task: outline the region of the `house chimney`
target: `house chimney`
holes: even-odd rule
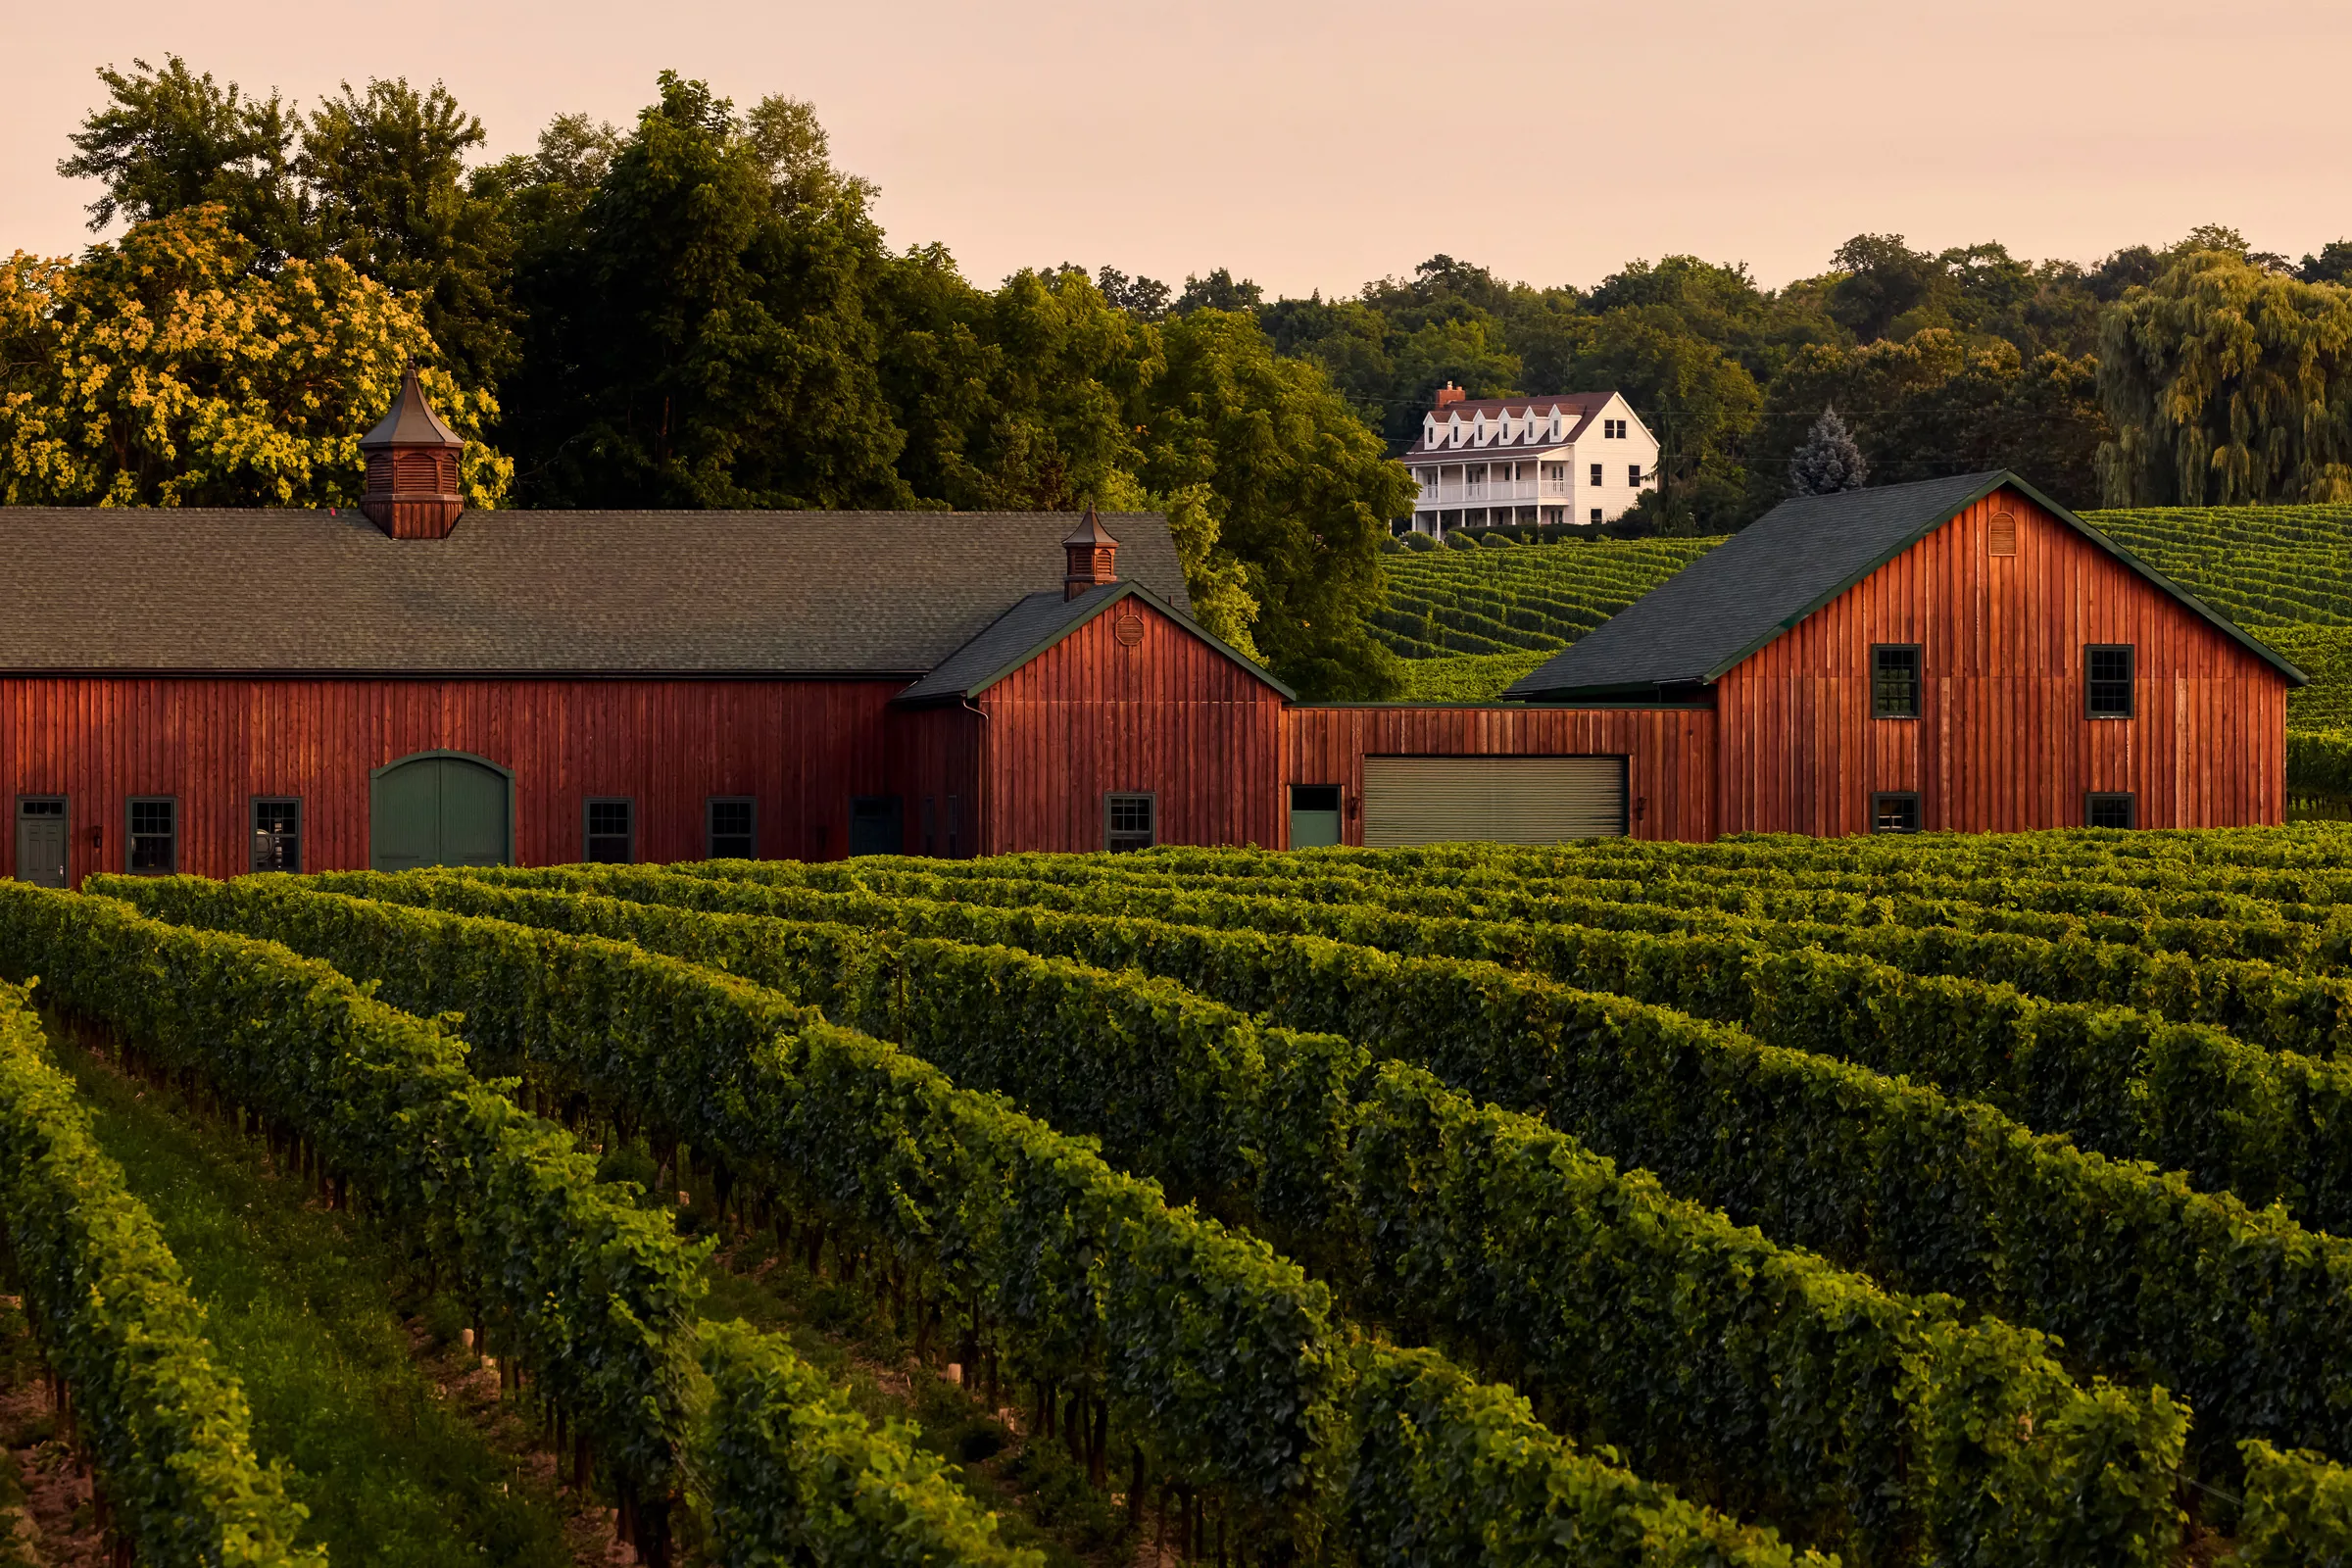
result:
[[[367,466],[362,512],[387,536],[398,539],[441,539],[451,533],[465,507],[459,479],[459,459],[465,442],[433,411],[420,388],[414,359],[404,372],[401,389],[389,413],[359,442]]]
[[[1450,405],[1464,401],[1467,393],[1449,380],[1446,385],[1438,390],[1436,394],[1434,408],[1441,410]]]
[[[1080,525],[1063,541],[1066,563],[1064,585],[1065,602],[1094,588],[1117,580],[1114,562],[1118,542],[1102,527],[1094,508],[1090,505]]]

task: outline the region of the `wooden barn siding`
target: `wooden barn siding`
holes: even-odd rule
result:
[[[2248,651],[2022,496],[2004,491],[1962,514],[1725,676],[1719,685],[1722,831],[1868,832],[1872,793],[1917,791],[1924,828],[1973,832],[2082,825],[2086,792],[2133,792],[2142,827],[2183,827],[2278,823],[2284,809],[2284,680]],[[1923,647],[1922,716],[1911,720],[1871,717],[1870,648],[1879,643],[1919,643]],[[2103,642],[2135,646],[2135,716],[2127,720],[2085,718],[2082,647]],[[1994,558],[1985,551],[1988,518],[2004,509],[2018,518],[2019,554]]]
[[[1282,781],[1291,784],[1339,784],[1345,789],[1344,842],[1360,846],[1363,758],[1373,756],[1521,756],[1620,755],[1627,757],[1630,828],[1636,838],[1703,841],[1715,836],[1715,713],[1703,709],[1585,709],[1539,707],[1298,707],[1286,711]]]
[[[15,874],[14,797],[33,793],[70,797],[73,878],[123,867],[127,799],[166,794],[180,800],[181,868],[211,876],[238,873],[248,866],[249,799],[260,794],[303,799],[306,864],[315,869],[368,864],[369,770],[415,752],[442,749],[477,754],[515,771],[516,851],[523,863],[568,862],[580,858],[582,803],[590,795],[634,798],[640,859],[701,858],[706,797],[749,794],[759,801],[760,851],[767,857],[838,857],[845,853],[849,797],[893,788],[884,709],[903,683],[678,680],[392,680],[0,677],[0,777],[6,778],[12,826],[0,839],[0,863]]]
[[[1150,791],[1157,796],[1159,841],[1184,845],[1279,845],[1287,824],[1276,783],[1283,704],[1279,693],[1150,607],[1130,600],[1094,619],[1059,644],[982,694],[984,854],[1020,850],[1098,851],[1103,848],[1103,794]],[[1130,607],[1146,620],[1145,638],[1133,649],[1118,644],[1113,627]]]

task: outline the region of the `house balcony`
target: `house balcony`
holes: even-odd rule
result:
[[[1501,480],[1446,481],[1421,485],[1416,506],[1422,509],[1469,505],[1480,506],[1493,504],[1545,500],[1565,501],[1571,498],[1571,483],[1565,479],[1548,480]]]

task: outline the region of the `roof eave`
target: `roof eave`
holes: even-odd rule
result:
[[[1694,703],[1666,697],[1667,688],[1685,688],[1711,684],[1691,677],[1667,680],[1527,688],[1516,682],[1500,696],[1523,703],[1554,706],[1587,703],[1678,707],[1708,707],[1710,703]]]
[[[895,699],[909,708],[974,700],[1101,616],[1112,607],[1131,597],[1140,599],[1290,701],[1297,701],[1297,693],[1260,666],[1199,625],[1197,621],[1140,583],[1121,578],[1112,594],[1082,615],[1067,621],[1043,639],[991,673],[961,689]]]

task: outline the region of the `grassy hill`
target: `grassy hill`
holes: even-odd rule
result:
[[[1390,604],[1375,619],[1376,635],[1405,662],[1406,698],[1415,701],[1485,701],[1719,543],[1719,539],[1594,541],[1503,549],[1443,550],[1383,558]],[[2085,518],[2147,563],[2269,642],[2315,678],[2289,701],[2293,728],[2352,728],[2352,505],[2307,507],[2151,509],[2087,513]]]

